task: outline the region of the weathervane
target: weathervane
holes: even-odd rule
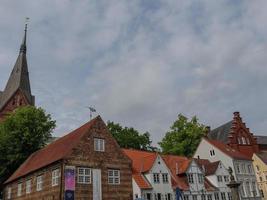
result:
[[[85,107],[88,108],[90,111],[90,121],[92,119],[92,115],[95,111],[96,113],[96,109],[90,106],[87,106],[89,107]]]
[[[30,19],[31,18],[27,17],[25,19],[25,32],[27,29],[27,27]]]

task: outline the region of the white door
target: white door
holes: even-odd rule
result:
[[[102,200],[102,191],[101,176],[101,170],[99,169],[93,169],[93,200]]]

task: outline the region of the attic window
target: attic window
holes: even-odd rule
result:
[[[105,150],[105,140],[103,139],[98,138],[94,138],[94,150],[97,151],[104,152]]]

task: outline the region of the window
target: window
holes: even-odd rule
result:
[[[215,151],[214,150],[210,150],[210,155],[213,156],[215,155]]]
[[[154,183],[160,183],[159,176],[159,174],[157,173],[153,173],[153,177]]]
[[[206,200],[206,197],[203,193],[201,196],[201,200]]]
[[[251,196],[250,187],[250,186],[249,182],[246,182],[246,193],[249,198]]]
[[[254,197],[258,196],[258,194],[256,184],[257,183],[253,182],[251,183],[252,189],[252,193]]]
[[[246,145],[246,141],[245,137],[242,137],[242,144],[245,145]]]
[[[229,182],[229,176],[224,176],[224,180],[225,182]]]
[[[260,182],[264,181],[263,180],[261,176],[259,178]]]
[[[187,174],[189,184],[190,183],[194,183],[193,174]]]
[[[172,195],[173,194],[169,193],[168,192],[166,200],[172,200]]]
[[[78,171],[78,175],[77,182],[81,184],[91,184],[91,169],[89,168],[80,167],[76,170]]]
[[[214,193],[215,200],[219,200],[219,193]]]
[[[12,188],[10,187],[8,187],[7,198],[7,199],[11,199]]]
[[[261,197],[264,197],[264,193],[263,190],[260,190]]]
[[[94,138],[94,150],[97,151],[104,152],[105,150],[105,140],[103,139],[98,138]]]
[[[241,174],[240,173],[240,169],[239,164],[236,165],[237,173]]]
[[[199,183],[203,183],[204,182],[204,178],[202,174],[198,174],[198,179]]]
[[[232,200],[232,195],[229,191],[228,193],[228,199],[231,200]]]
[[[242,141],[240,137],[238,137],[238,144],[242,144]]]
[[[19,198],[22,194],[22,183],[18,183],[17,194],[17,195]]]
[[[258,165],[256,165],[257,171],[261,170],[260,169]]]
[[[221,198],[222,200],[226,200],[226,196],[224,192],[221,193]]]
[[[241,186],[240,185],[241,195],[243,197],[245,197],[245,193],[244,184],[243,182]]]
[[[184,195],[184,200],[189,200],[189,196],[188,195]]]
[[[248,137],[247,140],[247,144],[250,145],[250,141]]]
[[[252,172],[252,170],[251,165],[246,166],[248,167],[248,173],[251,174]]]
[[[57,186],[59,183],[60,174],[60,170],[58,169],[56,169],[52,171],[52,186]]]
[[[31,179],[30,179],[26,181],[26,194],[32,193],[31,192]]]
[[[37,191],[41,191],[42,190],[43,182],[43,176],[41,175],[39,176],[37,176],[36,181],[36,189]]]
[[[222,176],[218,175],[220,176],[217,176],[217,180],[218,182],[222,182]]]
[[[246,174],[244,173],[246,173],[246,169],[245,164],[242,164],[242,173]]]
[[[210,194],[207,195],[207,200],[212,200],[212,195]]]
[[[169,174],[165,173],[161,175],[163,176],[162,177],[163,183],[168,183],[168,175]]]
[[[108,184],[111,184],[116,185],[120,184],[120,170],[117,170],[112,169],[108,170]]]
[[[197,195],[193,195],[193,200],[197,200]]]

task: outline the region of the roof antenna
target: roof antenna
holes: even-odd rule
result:
[[[89,106],[85,108],[88,108],[90,111],[90,120],[92,120],[93,113],[96,112],[96,109],[90,106]]]

